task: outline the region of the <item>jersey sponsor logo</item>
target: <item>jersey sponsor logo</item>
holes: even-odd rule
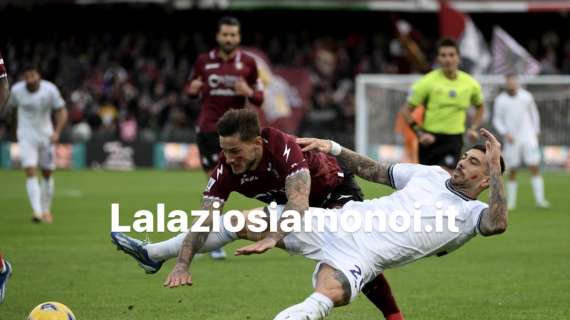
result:
[[[206,69],[204,70],[208,70],[218,68],[220,67],[220,64],[218,63],[208,63],[210,64],[206,64],[204,68]]]
[[[212,188],[216,181],[217,180],[211,177],[210,178],[208,182],[206,187],[205,192],[210,192],[211,188]]]
[[[210,91],[210,95],[215,96],[236,96],[236,94],[233,89],[215,89]]]
[[[233,88],[238,79],[238,77],[234,75],[223,75],[215,74],[215,73],[208,76],[208,83],[211,88],[216,88],[220,86],[221,85],[227,88]]]
[[[285,160],[287,163],[289,155],[291,150],[289,146],[287,145],[286,144],[283,154],[284,158],[285,156]]]
[[[245,183],[255,181],[259,179],[257,176],[245,176],[245,175],[241,177],[241,179],[240,184],[243,185]]]

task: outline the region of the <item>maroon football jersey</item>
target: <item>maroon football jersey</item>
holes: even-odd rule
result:
[[[206,54],[201,54],[196,61],[192,71],[191,80],[201,78],[204,84],[201,89],[201,108],[197,123],[197,132],[217,132],[216,123],[226,111],[230,109],[245,107],[246,101],[246,97],[237,95],[234,89],[234,86],[238,79],[243,77],[247,83],[254,91],[253,96],[248,98],[250,103],[259,106],[263,103],[263,94],[261,81],[258,78],[258,72],[256,63],[253,57],[239,49],[233,57],[226,61],[219,57],[217,48]]]
[[[1,53],[0,54],[0,79],[7,77],[6,71],[3,59]]]
[[[344,174],[334,157],[316,151],[302,152],[300,147],[296,143],[296,137],[287,134],[273,128],[263,128],[261,135],[263,142],[263,153],[261,161],[256,169],[239,175],[234,174],[223,156],[214,170],[203,193],[204,197],[224,202],[229,197],[230,193],[235,191],[249,198],[254,198],[266,203],[274,201],[278,204],[285,204],[287,200],[285,189],[285,179],[301,170],[309,170],[311,175],[311,188],[309,200],[310,207],[322,207],[331,191],[343,181]]]

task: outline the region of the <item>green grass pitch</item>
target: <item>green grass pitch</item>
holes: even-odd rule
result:
[[[315,263],[300,257],[292,257],[278,249],[261,256],[247,257],[230,257],[221,263],[204,256],[195,261],[192,269],[195,286],[173,289],[162,288],[162,284],[174,261],[168,262],[156,275],[146,275],[129,256],[115,250],[110,242],[111,202],[120,202],[122,223],[132,222],[132,216],[137,209],[149,209],[154,211],[157,203],[165,203],[167,212],[174,209],[190,210],[198,208],[201,193],[206,179],[201,172],[163,171],[110,172],[102,171],[62,171],[56,173],[56,194],[53,207],[55,225],[35,225],[30,222],[31,212],[26,194],[23,171],[0,171],[0,251],[13,263],[14,273],[9,285],[6,302],[0,306],[0,320],[22,320],[34,306],[44,301],[59,301],[69,306],[80,320],[173,319],[271,319],[281,310],[302,300],[311,293],[311,275]],[[545,178],[547,195],[553,206],[549,211],[535,209],[527,175],[520,177],[518,209],[510,213],[510,224],[506,234],[486,239],[478,237],[456,252],[441,258],[430,258],[386,273],[402,310],[409,319],[568,319],[570,313],[570,175],[562,173],[546,173]],[[379,313],[361,294],[353,304],[334,310],[330,319],[380,319]],[[389,188],[361,182],[367,198],[389,193]],[[259,205],[254,201],[233,195],[226,208],[246,208]],[[150,234],[151,241],[166,239],[170,234]],[[237,242],[225,248],[229,253],[246,242]],[[144,234],[134,235],[144,239]]]

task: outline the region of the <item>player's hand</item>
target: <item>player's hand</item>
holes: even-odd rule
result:
[[[423,132],[419,134],[418,139],[419,143],[423,146],[428,146],[434,143],[436,139],[434,135],[426,132]]]
[[[242,255],[261,254],[276,246],[277,242],[277,240],[273,237],[267,237],[254,243],[236,250],[235,255],[237,256]]]
[[[511,134],[507,133],[504,138],[505,138],[506,142],[511,143],[515,142],[514,141],[513,136]]]
[[[165,281],[163,285],[166,287],[173,288],[186,285],[191,286],[192,284],[192,278],[190,273],[185,265],[176,264],[174,268],[170,273]]]
[[[481,135],[486,141],[486,149],[485,156],[489,164],[501,167],[500,166],[501,145],[494,135],[487,130],[481,127],[480,131]]]
[[[190,95],[197,95],[200,91],[203,85],[203,83],[201,77],[197,77],[199,78],[192,80],[188,88],[187,93]]]
[[[468,129],[467,134],[468,141],[471,143],[475,143],[479,139],[479,135],[477,131],[478,130],[472,129]]]
[[[50,141],[53,145],[54,144],[58,142],[60,137],[59,133],[55,132],[50,136]]]
[[[302,150],[303,152],[311,150],[317,150],[324,153],[330,153],[332,145],[332,144],[330,140],[319,139],[315,138],[297,138],[296,143],[303,147]]]
[[[243,77],[240,77],[236,82],[234,86],[234,89],[237,95],[244,96],[248,97],[252,95],[253,95],[253,91],[249,86]]]

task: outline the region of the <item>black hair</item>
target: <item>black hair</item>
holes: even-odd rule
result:
[[[455,48],[458,55],[460,54],[460,50],[457,41],[451,38],[447,37],[440,39],[437,43],[436,48],[437,46],[437,53],[439,53],[440,49],[443,47],[451,47]]]
[[[232,16],[225,16],[218,20],[218,30],[220,29],[222,25],[237,26],[238,28],[240,27],[240,23],[238,19]]]
[[[486,146],[482,144],[477,144],[473,146],[469,149],[474,149],[484,152],[482,153],[486,153]],[[500,162],[501,174],[503,174],[505,170],[505,163],[503,158],[501,154],[500,158]]]

